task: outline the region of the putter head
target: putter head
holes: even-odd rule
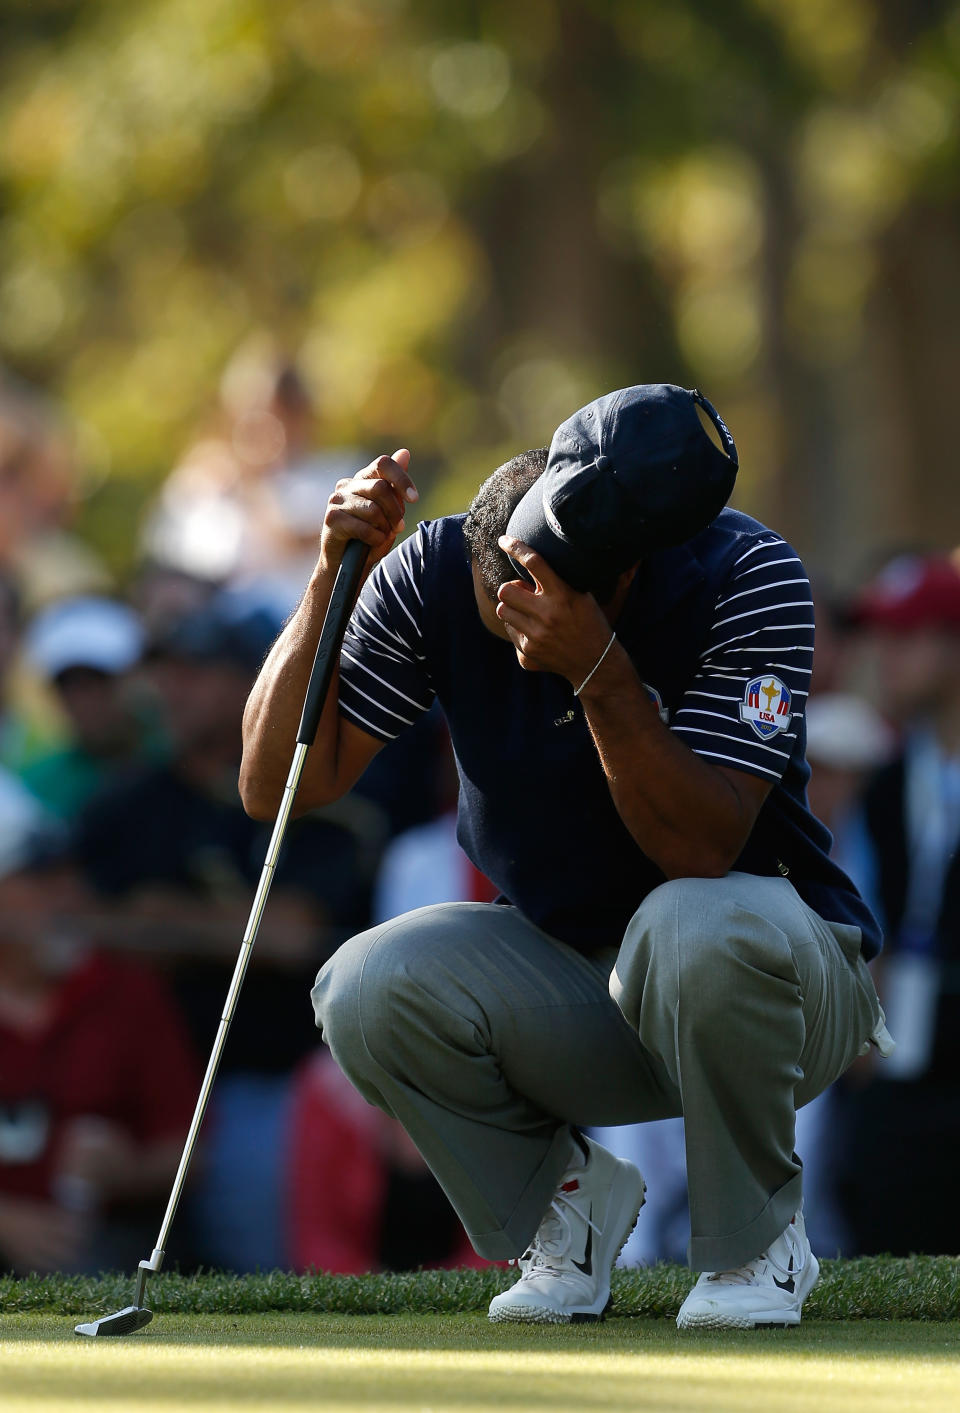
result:
[[[122,1336],[140,1329],[152,1320],[153,1312],[146,1308],[131,1305],[111,1314],[91,1322],[78,1324],[75,1328],[75,1334],[83,1336]]]

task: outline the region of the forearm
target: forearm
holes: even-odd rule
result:
[[[642,851],[670,878],[690,876],[723,876],[742,850],[753,820],[726,775],[694,753],[662,722],[625,650],[616,641],[603,664],[579,696],[617,811]]]
[[[318,562],[298,609],[274,645],[251,692],[244,715],[240,792],[245,809],[255,818],[270,819],[276,814],[290,767],[314,658],[338,571],[347,544],[356,539],[369,547],[366,573],[387,554],[405,527],[404,506],[418,497],[408,473],[409,451],[401,448],[393,458],[382,455],[354,477],[339,481],[327,504]],[[298,791],[297,812],[335,800],[349,788],[375,747],[361,746],[341,770],[341,734],[338,707],[338,673],[335,669],[313,745],[306,757]]]
[[[580,699],[619,815],[642,851],[670,878],[723,876],[740,855],[770,786],[741,771],[721,769],[688,749],[661,721],[626,650],[610,632],[633,579],[633,570],[621,576],[612,599],[603,610],[589,594],[580,594],[563,583],[536,552],[514,539],[503,537],[499,546],[525,567],[535,587],[515,580],[500,586],[496,612],[525,670],[550,671],[568,679]]]
[[[296,737],[313,663],[338,566],[319,560],[300,605],[273,646],[250,693],[243,717],[243,752],[239,781],[241,798],[247,812],[256,818],[272,818],[277,812],[295,748]],[[338,731],[337,690],[338,674],[335,670],[314,743],[306,758],[297,798],[302,809],[335,799]]]

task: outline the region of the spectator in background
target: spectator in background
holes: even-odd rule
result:
[[[901,750],[872,778],[863,801],[887,943],[877,971],[878,988],[897,1047],[882,1072],[861,1072],[862,1088],[848,1090],[850,1143],[844,1185],[847,1214],[859,1252],[957,1252],[960,1248],[960,1220],[956,1200],[956,1148],[960,1138],[960,855],[960,574],[948,559],[930,555],[897,558],[866,588],[857,606],[858,617],[873,633],[888,713],[903,728]]]
[[[486,1266],[474,1252],[455,1212],[400,1123],[363,1101],[326,1052],[317,1052],[297,1072],[292,1099],[285,1208],[291,1265],[298,1271],[312,1269],[347,1274],[441,1266]]]
[[[75,816],[104,786],[144,760],[162,758],[166,743],[155,710],[151,711],[145,695],[132,692],[129,674],[141,659],[144,643],[143,629],[137,616],[126,604],[100,597],[81,597],[62,600],[42,611],[31,622],[24,638],[24,656],[29,667],[55,691],[69,727],[70,738],[65,745],[41,756],[22,772],[29,789],[53,812],[66,820]]]
[[[64,595],[106,591],[110,576],[101,559],[69,529],[76,507],[76,466],[70,435],[57,410],[29,386],[4,376],[0,369],[0,570],[12,576],[28,612]]]
[[[816,645],[810,692],[819,694],[850,691],[852,687],[851,679],[856,671],[854,659],[859,643],[855,625],[851,620],[849,607],[844,597],[822,578],[813,575],[811,579],[816,628]]]
[[[310,445],[316,433],[316,409],[297,366],[261,338],[242,346],[226,369],[221,382],[221,427],[215,434],[196,442],[169,476],[145,528],[144,550],[152,564],[212,582],[245,589],[257,602],[269,606],[282,621],[296,606],[315,560],[326,504],[337,480],[352,473],[358,453],[352,449],[318,453]]]
[[[188,617],[207,609],[219,590],[216,584],[155,563],[145,562],[139,566],[136,574],[128,589],[127,597],[143,626],[147,639],[153,641],[163,636],[173,627]]]
[[[874,856],[863,813],[863,791],[872,773],[892,757],[896,742],[895,733],[874,704],[849,692],[820,692],[811,694],[806,711],[807,757],[812,769],[807,793],[812,811],[830,830],[833,838],[831,855],[852,880],[875,911],[878,906]]]
[[[117,908],[117,922],[130,940],[169,958],[171,979],[200,1053],[207,1053],[213,1041],[269,839],[270,827],[253,822],[241,808],[237,785],[242,711],[251,682],[272,635],[273,623],[229,616],[230,600],[223,595],[203,611],[184,619],[149,649],[148,666],[156,683],[171,738],[171,759],[149,767],[99,796],[79,820],[79,855],[94,884]],[[243,1270],[287,1265],[282,1208],[283,1160],[289,1116],[291,1071],[317,1044],[309,1006],[303,1002],[316,968],[341,937],[368,917],[370,880],[363,846],[347,828],[317,815],[291,825],[213,1097],[204,1175],[193,1193],[197,1255],[203,1262]]]
[[[873,772],[892,756],[896,736],[875,707],[866,700],[845,692],[822,692],[811,695],[806,708],[807,757],[812,769],[807,793],[811,809],[833,834],[831,855],[853,881],[869,905],[877,911],[876,863],[863,812],[863,790]],[[808,1229],[812,1243],[825,1254],[849,1253],[854,1244],[837,1196],[843,1158],[844,1095],[850,1081],[840,1081],[798,1111],[796,1144],[804,1162],[804,1189],[810,1212]]]
[[[127,1267],[148,1247],[172,1182],[194,1104],[198,1077],[184,1026],[164,986],[147,970],[102,951],[84,918],[92,902],[65,849],[65,838],[15,778],[0,772],[0,1268],[18,1273]]]

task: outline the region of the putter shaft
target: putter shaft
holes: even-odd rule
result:
[[[313,742],[336,665],[339,660],[339,650],[367,557],[367,545],[353,540],[346,547],[333,588],[312,667],[291,764],[217,1032],[156,1243],[150,1258],[139,1263],[133,1305],[96,1321],[75,1326],[77,1335],[125,1334],[142,1327],[153,1315],[144,1305],[149,1275],[162,1269],[168,1235],[177,1210],[220,1061],[273,880],[276,865],[308,751]]]

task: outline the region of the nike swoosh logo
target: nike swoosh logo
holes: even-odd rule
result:
[[[593,1230],[592,1226],[588,1225],[583,1264],[573,1260],[573,1264],[583,1273],[588,1276],[592,1275],[592,1244]],[[589,1220],[592,1220],[592,1203],[589,1209]]]
[[[774,1284],[781,1289],[790,1293],[795,1293],[795,1282],[793,1274],[788,1274],[787,1280],[781,1282],[775,1275],[773,1276]],[[788,1271],[792,1272],[794,1268],[793,1256],[791,1255],[789,1263]]]

